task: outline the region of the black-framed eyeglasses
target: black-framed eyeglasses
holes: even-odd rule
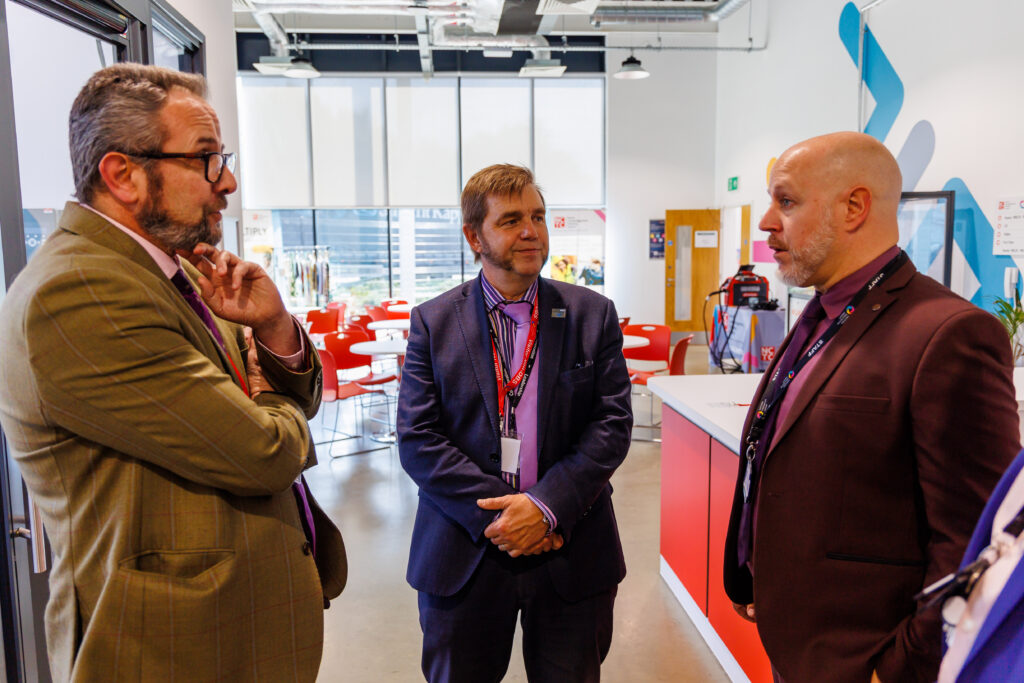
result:
[[[125,153],[131,156],[149,159],[204,159],[204,176],[213,185],[219,181],[225,168],[234,173],[237,158],[235,153],[211,152],[177,153],[151,152],[147,153]]]

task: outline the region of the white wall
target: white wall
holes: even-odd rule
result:
[[[935,131],[934,153],[915,189],[941,191],[952,178],[962,178],[989,222],[996,224],[997,199],[1024,195],[1024,130],[1019,113],[1024,107],[1024,94],[1018,86],[1024,66],[1024,45],[1012,27],[1024,26],[1024,5],[1010,0],[998,0],[987,5],[985,12],[975,11],[954,0],[890,0],[869,11],[866,22],[904,85],[904,101],[894,124],[882,141],[898,156],[916,123],[927,120]],[[839,38],[839,20],[846,0],[772,0],[768,14],[768,50],[750,53],[719,53],[718,64],[716,169],[714,183],[717,205],[752,203],[752,220],[756,224],[767,205],[766,172],[769,161],[795,142],[826,132],[857,129],[858,71]],[[1012,262],[991,257],[991,231],[974,220],[976,253],[957,257],[990,285],[988,291],[976,290],[975,303],[987,304],[994,281],[1001,281],[1003,268]],[[722,23],[722,37],[746,31],[746,9]],[[739,175],[739,191],[726,192],[726,178]],[[865,94],[865,121],[873,112],[874,98]],[[766,0],[751,0],[755,12],[765,11]],[[958,196],[958,221],[967,199]]]
[[[237,62],[232,3],[221,0],[170,0],[170,4],[204,35],[206,50],[206,74],[209,86],[209,99],[219,116],[223,143],[230,152],[239,150],[238,111],[235,83]],[[240,225],[242,203],[239,191],[230,197],[228,208],[224,213],[226,220],[225,229],[231,220]],[[237,250],[238,240],[226,234],[225,247]]]
[[[664,260],[648,259],[648,232],[650,219],[663,219],[667,209],[696,209],[713,207],[715,199],[713,186],[715,150],[716,52],[644,51],[636,54],[652,77],[637,81],[607,78],[607,166],[606,293],[615,303],[619,316],[630,316],[634,322],[665,322],[664,290],[665,282]],[[622,50],[608,50],[605,62],[610,75],[630,53]],[[629,35],[615,39],[629,41]]]

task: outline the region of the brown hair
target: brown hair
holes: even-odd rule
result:
[[[530,185],[534,186],[544,202],[543,194],[535,182],[533,173],[527,168],[509,164],[496,164],[483,169],[474,174],[466,184],[461,196],[462,219],[464,224],[469,226],[475,232],[479,233],[488,210],[488,196],[508,197],[518,196]]]
[[[180,87],[200,97],[206,97],[206,80],[200,75],[183,73],[167,68],[130,63],[120,63],[100,70],[93,74],[74,100],[69,117],[69,141],[76,196],[81,202],[90,203],[102,181],[98,169],[100,160],[109,152],[145,153],[159,150],[164,140],[165,132],[159,122],[159,114],[172,88]]]

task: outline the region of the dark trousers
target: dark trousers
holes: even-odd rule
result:
[[[422,661],[423,674],[430,683],[484,683],[501,681],[507,670],[513,642],[516,618],[520,615],[523,634],[523,654],[528,680],[532,683],[592,683],[600,680],[600,666],[611,645],[613,608],[617,588],[573,603],[565,602],[554,589],[542,557],[512,558],[494,548],[488,548],[480,565],[466,586],[452,597],[441,597],[419,592],[420,625],[424,634]]]

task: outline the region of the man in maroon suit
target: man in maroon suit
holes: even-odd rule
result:
[[[740,614],[755,623],[779,681],[934,681],[940,658],[940,616],[932,612],[918,614],[914,595],[928,584],[955,570],[987,497],[1020,446],[1009,343],[998,320],[917,271],[897,245],[901,175],[895,159],[879,141],[860,133],[836,133],[802,142],[787,150],[773,167],[769,185],[771,204],[760,223],[786,283],[818,290],[761,382],[744,428],[743,449],[725,552],[725,587]]]

